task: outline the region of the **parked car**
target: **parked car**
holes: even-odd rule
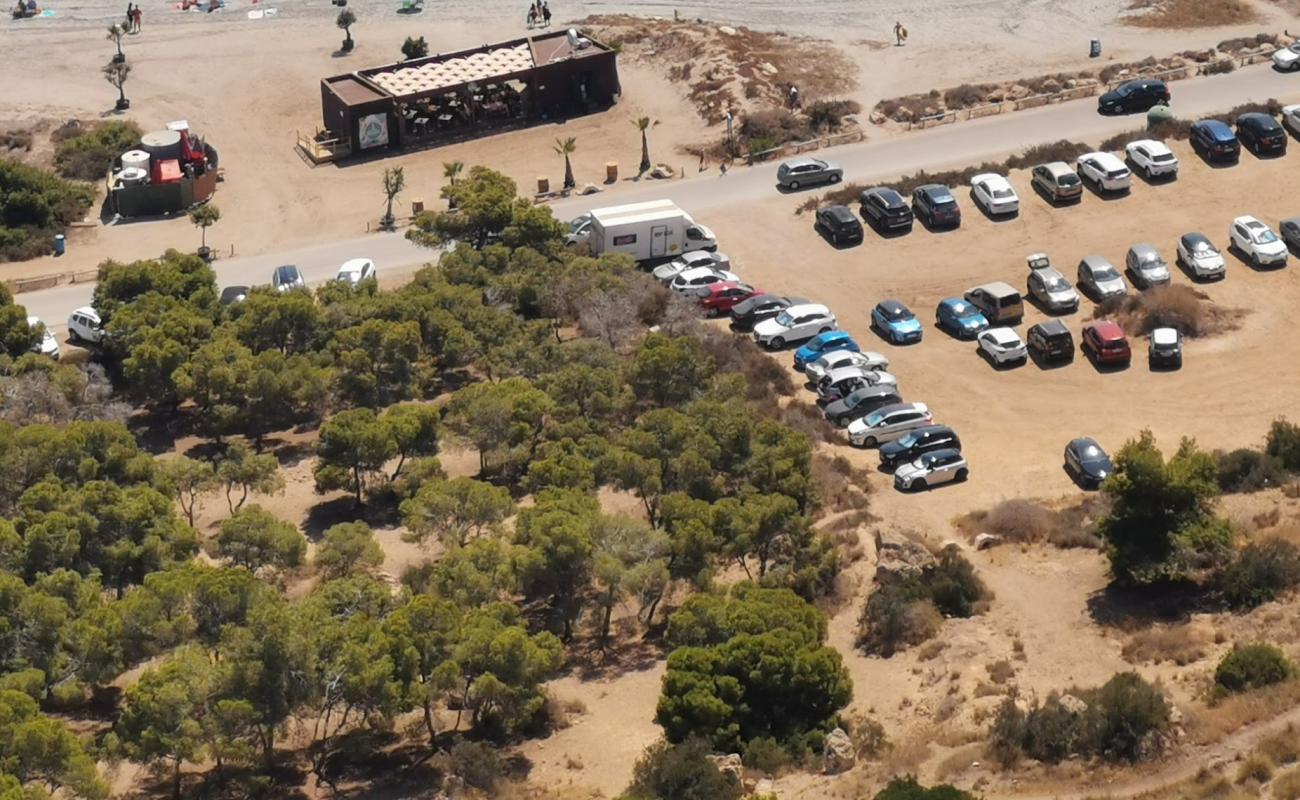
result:
[[[948,187],[935,184],[928,184],[919,187],[912,192],[912,207],[915,215],[932,228],[943,227],[958,228],[961,223],[961,211],[955,198]]]
[[[1042,363],[1073,361],[1074,351],[1074,342],[1071,332],[1062,321],[1054,319],[1035,324],[1028,329],[1026,337],[1026,350],[1033,352]]]
[[[1267,225],[1252,216],[1242,216],[1235,219],[1230,227],[1231,245],[1249,261],[1257,266],[1285,266],[1287,259],[1287,247]]]
[[[1090,152],[1077,157],[1077,167],[1081,179],[1091,182],[1099,191],[1114,193],[1127,192],[1131,187],[1131,172],[1117,156],[1108,152]]]
[[[1272,62],[1275,68],[1282,71],[1292,71],[1300,68],[1300,42],[1296,42],[1274,52],[1272,56]]]
[[[1240,143],[1236,135],[1227,124],[1215,119],[1196,121],[1191,127],[1189,138],[1192,145],[1207,161],[1235,161],[1239,159]]]
[[[1236,120],[1236,133],[1241,144],[1251,150],[1256,156],[1285,154],[1288,138],[1282,126],[1271,114],[1259,112],[1250,112],[1238,116]]]
[[[888,405],[903,402],[897,386],[882,384],[863,387],[840,399],[825,406],[823,412],[827,420],[841,427],[847,426],[855,419],[865,416],[878,408]]]
[[[1077,271],[1077,286],[1099,302],[1109,298],[1127,294],[1127,286],[1118,270],[1104,257],[1097,255],[1088,255],[1080,261]]]
[[[793,357],[793,365],[796,370],[802,371],[805,365],[826,353],[842,350],[860,351],[860,347],[847,331],[833,330],[824,333],[818,334],[796,350]]]
[[[879,230],[890,232],[906,232],[911,230],[913,223],[913,212],[901,194],[894,189],[887,187],[879,187],[862,191],[860,198],[860,211],[864,219],[870,222]]]
[[[1082,488],[1089,489],[1099,488],[1101,484],[1113,471],[1113,466],[1108,456],[1096,441],[1088,437],[1081,437],[1068,442],[1064,452],[1064,461],[1067,471]]]
[[[567,223],[567,230],[565,236],[565,245],[572,248],[589,240],[592,223],[592,216],[589,212],[574,218]]]
[[[272,283],[277,292],[285,292],[297,288],[305,288],[305,281],[297,266],[293,265],[283,265],[276,268],[273,273]]]
[[[817,385],[818,404],[824,406],[847,395],[860,388],[881,385],[898,387],[897,377],[888,372],[850,366],[838,369],[822,378]]]
[[[1181,264],[1197,279],[1223,278],[1226,274],[1226,265],[1221,253],[1205,235],[1198,232],[1190,232],[1180,236],[1177,248],[1177,261]]]
[[[982,332],[977,339],[978,347],[981,352],[988,357],[995,367],[1001,367],[1009,364],[1024,363],[1029,356],[1024,342],[1014,329],[1007,327],[995,327]]]
[[[684,271],[676,276],[669,285],[670,290],[692,297],[701,298],[707,295],[710,285],[727,282],[738,283],[741,279],[734,273],[709,267],[698,267]]]
[[[378,277],[374,260],[367,258],[356,258],[343,262],[334,280],[354,286],[358,286],[362,281]]]
[[[1295,248],[1300,252],[1300,217],[1294,217],[1283,220],[1279,225],[1279,231],[1285,245],[1291,248]]]
[[[102,342],[106,334],[99,315],[93,307],[86,306],[78,308],[70,315],[67,324],[70,341],[75,342],[98,343]]]
[[[239,285],[233,285],[224,288],[220,295],[220,303],[225,306],[243,302],[247,298],[247,294],[251,291],[250,287]]]
[[[28,316],[27,321],[30,328],[39,331],[39,341],[31,347],[31,352],[38,353],[48,356],[57,361],[60,356],[60,347],[57,340],[47,326],[36,316]]]
[[[1162,327],[1152,330],[1149,340],[1148,359],[1150,367],[1162,366],[1176,369],[1182,367],[1182,335],[1177,329],[1169,327]]]
[[[978,308],[991,325],[1006,325],[1018,323],[1023,315],[1023,299],[1019,292],[1004,282],[996,281],[972,288],[964,294],[964,299]]]
[[[837,327],[836,318],[826,306],[818,304],[805,304],[787,308],[776,315],[757,324],[754,328],[754,338],[758,344],[774,349],[781,349],[791,342],[805,340],[822,333],[832,331]]]
[[[1006,177],[993,173],[984,173],[972,177],[970,181],[973,200],[991,216],[1014,215],[1019,212],[1019,198]]]
[[[1294,135],[1300,136],[1300,104],[1286,105],[1281,110],[1282,125]]]
[[[907,432],[932,423],[933,417],[927,405],[923,403],[900,403],[881,407],[867,415],[851,422],[847,429],[850,445],[871,448],[898,438]]]
[[[1029,274],[1027,278],[1027,293],[1034,298],[1050,313],[1067,313],[1077,311],[1080,299],[1076,291],[1059,271],[1047,264],[1047,260],[1044,255],[1040,265],[1035,267],[1036,263],[1031,255]]]
[[[1178,159],[1164,142],[1151,139],[1141,139],[1127,144],[1125,150],[1129,161],[1149,179],[1165,177],[1171,178],[1176,177],[1179,167]]]
[[[742,282],[730,281],[724,281],[709,285],[707,293],[700,300],[701,307],[708,316],[720,316],[727,313],[736,305],[746,299],[762,293],[762,291]]]
[[[891,471],[900,464],[912,462],[925,453],[941,449],[961,450],[961,440],[953,429],[944,425],[931,424],[912,429],[898,438],[880,445],[879,453],[882,470]]]
[[[820,184],[836,184],[843,178],[843,172],[839,164],[808,157],[802,157],[786,161],[779,166],[777,172],[778,186],[784,189],[797,190],[802,187]]]
[[[1126,269],[1130,276],[1134,286],[1145,289],[1152,286],[1168,284],[1172,278],[1167,264],[1155,247],[1149,244],[1138,244],[1130,247],[1126,255]]]
[[[1143,78],[1129,81],[1101,95],[1098,101],[1099,114],[1125,114],[1146,111],[1156,105],[1168,105],[1171,99],[1170,91],[1163,81]]]
[[[1131,360],[1131,350],[1126,336],[1118,324],[1108,320],[1101,320],[1085,327],[1081,337],[1081,350],[1097,365],[1128,365]]]
[[[877,352],[838,349],[824,352],[816,358],[805,365],[804,372],[809,382],[815,386],[823,377],[835,370],[846,367],[859,367],[878,371],[887,370],[889,366],[889,359]]]
[[[730,260],[726,254],[714,251],[697,250],[684,253],[668,262],[655,267],[651,274],[657,280],[665,284],[671,283],[674,278],[686,270],[703,267],[709,267],[722,270],[730,270]]]
[[[825,232],[834,246],[846,242],[861,242],[864,234],[862,224],[848,207],[841,205],[833,205],[817,210],[815,224]]]
[[[804,298],[767,294],[762,294],[742,301],[732,308],[730,313],[731,319],[730,326],[733,331],[742,332],[751,331],[754,325],[763,320],[774,316],[790,306],[808,303]]]
[[[877,304],[871,311],[871,326],[894,344],[907,344],[922,341],[923,328],[920,322],[904,304],[896,300],[886,300]]]
[[[961,338],[973,338],[981,332],[989,327],[989,323],[979,309],[965,299],[957,297],[950,297],[941,301],[936,308],[936,326],[946,330],[952,335]]]
[[[1042,191],[1054,202],[1064,202],[1081,200],[1083,193],[1083,187],[1079,176],[1064,161],[1056,161],[1034,167],[1031,173],[1031,183]]]
[[[952,482],[961,482],[967,479],[969,472],[968,464],[959,451],[952,449],[942,449],[925,453],[912,462],[900,465],[894,472],[894,483],[896,488],[903,491],[924,490],[940,484]]]

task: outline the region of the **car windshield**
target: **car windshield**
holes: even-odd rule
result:
[[[903,448],[910,448],[917,444],[920,438],[919,434],[915,432],[910,432],[903,435],[898,441]]]
[[[1259,244],[1269,244],[1277,241],[1277,238],[1273,232],[1267,229],[1263,229],[1259,230],[1256,230],[1253,235],[1254,241]]]
[[[294,267],[288,266],[283,266],[278,268],[277,269],[277,278],[282,283],[292,282],[296,276],[296,271]]]
[[[948,191],[933,191],[930,195],[931,200],[937,205],[942,205],[956,202]]]
[[[1118,272],[1111,266],[1096,268],[1092,271],[1095,281],[1110,281],[1119,278]]]
[[[1116,88],[1115,91],[1117,95],[1125,97],[1137,90],[1138,86],[1134,84],[1124,84]]]
[[[584,227],[588,225],[590,221],[590,217],[580,217],[570,221],[569,226],[570,232],[576,233]]]
[[[1198,255],[1210,255],[1218,252],[1214,249],[1208,241],[1200,241],[1193,244],[1193,251]]]
[[[783,311],[775,317],[776,324],[787,327],[793,325],[794,319],[788,312]]]

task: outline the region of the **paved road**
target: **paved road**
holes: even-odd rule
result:
[[[1143,117],[1099,117],[1095,100],[1086,99],[905,134],[898,134],[820,151],[823,156],[838,161],[844,168],[846,180],[879,180],[924,169],[936,170],[1003,156],[1037,144],[1066,138],[1090,143],[1141,126]],[[374,234],[270,254],[215,261],[219,285],[267,283],[275,265],[296,263],[310,283],[331,278],[340,263],[351,257],[374,257],[381,271],[410,269],[430,260],[430,251],[412,245],[399,234]],[[711,173],[670,182],[649,181],[619,187],[615,192],[557,200],[552,206],[558,218],[568,219],[596,206],[670,197],[705,223],[710,207],[775,198],[775,164],[751,168],[737,168],[724,177]],[[1300,97],[1300,74],[1282,74],[1262,63],[1227,74],[1172,83],[1173,109],[1183,118],[1224,111],[1240,103],[1274,98],[1288,100]],[[22,294],[18,301],[55,328],[61,327],[72,309],[89,303],[93,284],[81,284]]]

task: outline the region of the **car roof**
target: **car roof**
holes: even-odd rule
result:
[[[978,289],[996,295],[1018,294],[1018,291],[1010,285],[1001,281],[994,281],[973,287],[972,291]]]
[[[902,402],[885,405],[872,412],[872,416],[883,416],[892,413],[906,411],[916,411],[925,412],[929,410],[925,403],[917,402]]]
[[[873,385],[861,387],[853,392],[851,396],[856,396],[860,398],[864,398],[870,396],[878,396],[892,394],[897,394],[898,390],[897,386],[890,384],[873,384]]]
[[[369,258],[356,258],[345,261],[340,267],[340,271],[360,271],[368,265],[373,265],[373,260]]]
[[[1125,335],[1121,327],[1113,321],[1109,320],[1100,320],[1088,325],[1099,337],[1105,340],[1115,340],[1125,338]]]
[[[1212,134],[1217,138],[1227,139],[1236,138],[1228,124],[1216,119],[1205,119],[1197,122],[1193,125],[1203,128]]]
[[[946,434],[956,436],[956,431],[949,426],[941,424],[928,424],[912,429],[909,433],[913,435],[920,434]]]
[[[73,314],[88,316],[98,320],[99,318],[98,312],[92,306],[84,306],[74,309]]]
[[[1009,343],[1021,341],[1019,334],[1012,328],[1003,326],[999,327],[990,328],[980,334],[981,338],[990,338],[1000,343]]]
[[[849,365],[835,368],[828,373],[827,377],[833,382],[848,377],[857,376],[861,376],[875,371],[864,366],[858,365]]]
[[[1108,259],[1103,256],[1094,254],[1085,256],[1081,259],[1081,263],[1091,269],[1097,269],[1103,267],[1108,267],[1114,270],[1114,265]]]
[[[1031,270],[1045,277],[1052,277],[1064,280],[1064,276],[1056,267],[1046,266]]]
[[[1168,146],[1162,141],[1154,139],[1138,139],[1129,143],[1126,147],[1135,147],[1140,146],[1145,148],[1153,155],[1172,152]]]
[[[806,303],[805,304],[791,305],[785,311],[795,314],[818,313],[829,315],[829,310],[826,306],[818,304]],[[831,333],[835,333],[838,331],[832,331]]]
[[[1179,342],[1180,336],[1178,329],[1169,327],[1155,328],[1151,332],[1151,340],[1157,344],[1173,344]]]
[[[725,280],[708,285],[708,291],[713,294],[716,294],[729,289],[740,288],[746,286],[737,280]]]
[[[954,448],[943,448],[926,453],[926,455],[922,457],[931,460],[936,460],[940,457],[949,457],[953,455],[960,456],[960,451]]]
[[[974,176],[970,180],[972,186],[978,183],[984,183],[988,184],[990,188],[1010,188],[1010,184],[1006,177],[996,173],[982,173]]]
[[[821,165],[827,163],[822,160],[810,157],[801,157],[788,160],[781,165],[782,168],[791,168],[800,166],[815,165]]]
[[[1209,245],[1210,241],[1203,233],[1196,231],[1183,234],[1180,238],[1185,245],[1194,246],[1203,242]]]
[[[956,312],[961,312],[968,309],[978,311],[970,302],[960,297],[948,297],[939,302],[941,306],[945,306]]]
[[[1248,227],[1257,227],[1265,225],[1257,218],[1249,215],[1244,215],[1238,217],[1233,220],[1233,224],[1239,224]]]
[[[950,188],[941,184],[927,184],[919,187],[914,191],[933,197],[937,196],[944,197],[951,197],[952,193]]]
[[[1050,336],[1057,336],[1063,334],[1069,334],[1069,329],[1060,319],[1049,319],[1032,326],[1029,331],[1038,330],[1043,334]]]
[[[1123,166],[1123,162],[1117,156],[1112,153],[1104,151],[1095,151],[1080,155],[1077,160],[1081,161],[1088,159],[1093,160],[1107,168],[1119,166]]]
[[[1073,174],[1071,167],[1065,161],[1054,161],[1038,165],[1050,172],[1054,176],[1060,176],[1063,174]]]
[[[298,269],[296,265],[289,264],[287,265],[280,265],[275,268],[275,274],[283,276],[298,274]]]
[[[1082,451],[1088,448],[1092,447],[1104,452],[1098,443],[1092,437],[1079,437],[1070,441],[1069,447],[1077,451]]]
[[[878,303],[878,307],[887,312],[891,313],[906,312],[911,312],[902,302],[894,299],[887,299]]]
[[[832,205],[821,209],[821,212],[840,220],[852,220],[856,221],[856,216],[847,206],[841,205]]]
[[[707,274],[721,275],[726,271],[710,266],[699,266],[688,268],[682,271],[676,276],[675,280],[688,280],[703,276]]]
[[[1262,112],[1246,112],[1237,117],[1237,124],[1241,124],[1244,122],[1251,124],[1257,124],[1269,127],[1277,127],[1278,124],[1272,115]]]
[[[1129,252],[1141,258],[1158,256],[1158,252],[1154,246],[1146,243],[1140,243],[1130,246]]]

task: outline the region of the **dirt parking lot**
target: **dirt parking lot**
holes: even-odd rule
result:
[[[814,230],[812,215],[792,215],[801,197],[776,196],[760,208],[708,218],[742,277],[770,291],[788,292],[828,304],[864,348],[886,352],[907,400],[928,402],[938,421],[956,427],[971,465],[971,481],[888,503],[901,510],[921,505],[929,522],[944,524],[955,514],[1014,496],[1053,496],[1075,490],[1060,460],[1065,443],[1074,436],[1091,435],[1112,452],[1146,426],[1170,449],[1185,434],[1212,448],[1232,448],[1257,442],[1276,416],[1300,417],[1300,348],[1292,324],[1299,289],[1295,257],[1287,268],[1259,272],[1227,252],[1228,226],[1235,216],[1251,213],[1275,228],[1281,219],[1300,214],[1300,201],[1288,179],[1300,154],[1264,160],[1244,152],[1238,165],[1210,168],[1185,145],[1178,146],[1182,174],[1174,182],[1149,186],[1135,176],[1130,194],[1107,200],[1089,191],[1078,205],[1054,208],[1031,188],[1027,170],[1009,176],[1022,202],[1018,218],[992,222],[973,205],[965,188],[954,192],[963,208],[963,227],[952,232],[930,232],[918,223],[911,234],[886,240],[868,229],[864,244],[835,250]],[[933,326],[936,303],[986,281],[1003,280],[1024,291],[1027,254],[1044,250],[1072,283],[1078,261],[1087,254],[1101,254],[1121,268],[1128,246],[1145,241],[1156,246],[1171,265],[1175,285],[1193,283],[1184,271],[1173,269],[1177,236],[1192,230],[1201,230],[1226,252],[1228,275],[1221,282],[1198,285],[1214,304],[1248,311],[1236,331],[1186,343],[1184,368],[1175,372],[1151,372],[1146,365],[1146,340],[1131,340],[1135,358],[1127,370],[1101,372],[1081,356],[1065,367],[1044,370],[1031,363],[999,372],[978,355],[974,342],[956,340]],[[905,302],[926,325],[925,339],[917,346],[893,347],[869,329],[869,309],[885,297]],[[1079,312],[1061,317],[1077,339],[1096,306],[1084,297]],[[1046,316],[1028,302],[1020,333]],[[858,451],[854,458],[875,465],[875,452]],[[893,495],[889,475],[879,474],[878,486]]]

